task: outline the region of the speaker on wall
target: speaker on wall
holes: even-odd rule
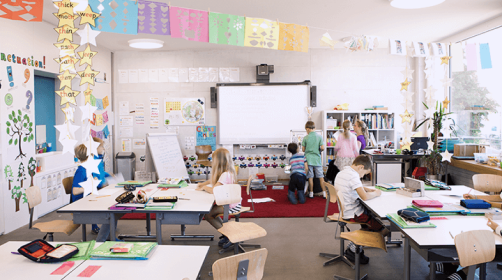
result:
[[[211,104],[211,108],[217,108],[217,91],[216,87],[212,87],[210,88]]]
[[[310,106],[312,107],[316,107],[317,103],[317,90],[316,86],[311,86],[310,93]]]

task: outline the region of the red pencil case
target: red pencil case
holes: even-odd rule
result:
[[[434,200],[414,200],[413,199],[412,204],[418,207],[427,207],[442,208],[443,206],[443,205],[440,201]]]
[[[55,247],[43,240],[38,239],[31,242],[20,247],[18,251],[20,254],[33,261],[43,263],[52,263],[65,261],[73,256],[79,252],[78,247],[69,244],[65,244]]]

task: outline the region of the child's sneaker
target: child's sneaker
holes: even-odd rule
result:
[[[355,253],[351,251],[351,250],[347,248],[344,254],[347,259],[353,263],[355,263]],[[364,254],[364,250],[361,250],[360,257],[360,264],[368,264],[369,262],[369,257],[365,256]]]
[[[463,280],[467,279],[467,276],[463,270],[461,270],[457,272],[452,274],[446,278],[449,280]],[[473,266],[472,268],[474,268]]]
[[[327,192],[323,191],[323,198],[327,199],[326,198],[326,193]]]
[[[92,231],[90,231],[94,234],[98,234],[100,230],[100,229],[97,225],[93,224],[92,227]]]
[[[314,196],[313,192],[309,192],[309,198],[313,198]]]

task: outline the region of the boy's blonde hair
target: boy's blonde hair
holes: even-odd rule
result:
[[[87,160],[88,159],[87,152],[87,147],[83,144],[81,144],[74,149],[75,155],[79,161],[83,162]]]
[[[307,121],[307,123],[305,125],[305,129],[315,129],[315,123],[312,121]]]
[[[237,176],[230,153],[227,149],[223,148],[218,148],[213,152],[212,157],[212,169],[211,184],[214,186],[218,181],[220,177],[224,172],[228,172],[233,175],[234,183],[236,182]]]

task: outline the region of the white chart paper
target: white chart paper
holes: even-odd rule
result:
[[[123,84],[125,83],[129,83],[129,71],[127,70],[119,70],[119,83]]]
[[[179,68],[179,73],[178,78],[179,76],[179,82],[183,82],[184,83],[189,82],[188,68]]]
[[[164,83],[169,82],[169,77],[168,79],[169,73],[169,68],[162,68],[160,69],[159,70],[159,82]]]
[[[198,68],[189,68],[189,82],[198,82]]]
[[[136,69],[130,69],[129,72],[129,77],[128,82],[131,83],[138,83],[138,70]]]
[[[213,82],[217,83],[218,81],[218,68],[209,68],[209,82]]]
[[[140,69],[138,70],[139,72],[139,83],[148,83],[148,69]]]
[[[169,82],[179,82],[178,73],[178,68],[169,68]]]
[[[150,83],[151,82],[159,82],[159,69],[149,69],[148,78]]]

